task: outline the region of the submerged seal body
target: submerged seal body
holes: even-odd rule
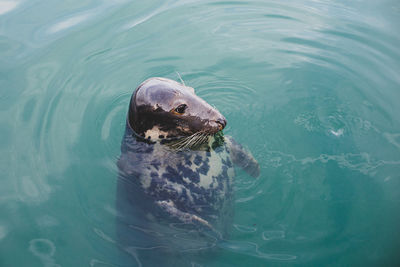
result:
[[[182,226],[180,229],[204,229],[219,233],[223,236],[232,218],[234,164],[238,165],[254,177],[259,176],[259,165],[250,153],[232,139],[223,135],[222,131],[226,125],[226,120],[221,113],[195,94],[193,88],[165,78],[151,78],[142,83],[135,91],[131,99],[126,124],[126,128],[121,147],[121,155],[118,161],[119,176],[117,194],[117,208],[121,224],[125,226],[119,229],[118,235],[125,245],[133,243],[126,231],[136,231],[140,237],[135,237],[134,247],[139,247],[136,241],[141,240],[143,246],[171,246],[171,236],[175,237],[179,227],[171,227],[171,222]],[[184,245],[191,246],[193,242]],[[182,244],[181,240],[175,243]]]

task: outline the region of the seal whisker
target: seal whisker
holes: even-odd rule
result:
[[[203,133],[202,137],[201,135],[200,143],[204,143],[204,142],[208,137],[209,136],[205,133]]]
[[[194,139],[199,135],[199,132],[196,133],[191,135],[183,138],[181,139],[177,142],[172,145],[170,146],[179,150],[183,149],[189,146],[189,145],[193,140]]]
[[[191,143],[194,145],[196,142],[197,144],[197,141],[201,138],[202,134],[200,133],[199,133],[192,139]]]
[[[203,136],[201,135],[199,136],[198,136],[192,146],[193,147],[195,147],[199,145],[200,143],[201,145],[201,141]]]
[[[177,148],[180,149],[184,149],[189,141],[191,139],[189,138],[185,138],[182,142],[178,143]]]
[[[180,73],[176,71],[176,73],[178,76],[181,82],[184,86],[186,86],[180,74],[178,74]]]
[[[208,139],[209,135],[208,133],[204,132],[202,132],[198,139],[196,143],[196,145],[199,145],[204,144],[207,139]]]
[[[207,137],[208,136],[207,133],[203,132],[198,136],[198,137],[195,142],[194,141],[193,147],[203,144]]]
[[[198,132],[196,132],[196,133],[190,136],[184,138],[184,139],[174,145],[179,149],[192,148],[196,146],[201,143],[202,143],[203,139],[205,133],[202,131]]]
[[[196,145],[200,143],[201,143],[202,137],[203,139],[203,134],[200,134],[196,139],[194,143],[194,145]]]
[[[200,131],[190,135],[182,138],[171,144],[170,147],[177,150],[183,150],[187,148],[191,148],[192,149],[196,147],[205,143],[211,135],[205,131]]]
[[[196,139],[197,135],[195,135],[191,137],[185,145],[185,147],[183,148],[191,147],[193,143]]]

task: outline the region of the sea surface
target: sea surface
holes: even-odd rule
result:
[[[201,97],[219,109],[229,121],[224,134],[232,136],[251,151],[260,164],[261,176],[255,180],[239,169],[235,181],[235,212],[230,237],[212,252],[203,251],[193,261],[188,254],[189,266],[400,266],[400,0],[316,1],[193,1],[143,1],[107,0],[99,1],[0,0],[0,266],[141,266],[140,258],[121,247],[115,236],[117,165],[130,96],[139,83],[150,77],[159,76],[180,81],[179,77]]]

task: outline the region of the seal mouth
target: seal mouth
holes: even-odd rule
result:
[[[213,135],[223,130],[225,127],[227,123],[225,119],[226,118],[222,118],[220,119],[209,121],[206,127],[205,131],[207,131],[212,135]]]

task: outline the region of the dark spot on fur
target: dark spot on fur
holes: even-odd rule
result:
[[[230,168],[231,166],[232,168],[232,163],[229,158],[225,160],[226,159],[221,158],[222,165],[225,165]]]
[[[210,168],[209,163],[208,165],[208,161],[204,161],[202,165],[197,169],[199,173],[204,174],[202,175],[206,175],[208,172]]]
[[[228,172],[228,166],[227,165],[223,165],[222,168],[222,176],[227,177],[228,177],[228,175],[227,170]]]
[[[233,165],[230,159],[227,159],[226,164],[230,169],[231,167],[232,169]]]
[[[187,204],[187,202],[189,199],[187,191],[184,187],[181,192],[177,198],[178,201],[175,201],[175,204],[178,209],[185,212],[189,211]]]
[[[164,138],[164,135],[159,135],[159,138],[162,139]]]
[[[155,167],[157,171],[158,169],[159,171],[159,166],[161,165],[160,161],[158,159],[154,159],[153,161],[152,159],[151,165]]]
[[[191,158],[191,154],[189,153],[185,153],[184,155],[184,159],[185,163],[187,166],[191,166],[192,164]]]
[[[152,145],[148,145],[144,152],[147,153],[152,153],[153,151],[153,146]]]
[[[170,166],[169,165],[166,169],[166,172],[161,176],[164,178],[172,182],[174,182],[182,184],[183,182],[182,178],[176,170]]]
[[[220,179],[223,178],[223,177],[221,174],[216,177],[217,184],[216,189],[220,191],[223,190],[224,179]]]
[[[190,187],[190,190],[193,196],[193,192],[194,194],[198,194],[200,196],[201,194],[201,196],[205,195],[205,191],[206,191],[204,188],[193,185],[193,186]]]
[[[212,144],[212,149],[216,151],[218,154],[219,152],[217,150],[218,146],[219,148],[219,143],[216,141],[215,140]]]
[[[200,155],[196,155],[196,156],[193,162],[198,166],[200,165],[202,161],[202,157]]]
[[[180,163],[177,167],[178,167],[179,172],[181,172],[183,176],[189,178],[192,182],[197,183],[199,183],[200,179],[199,173],[192,170],[191,168],[187,167],[186,167]]]
[[[166,144],[168,141],[164,139],[160,141],[160,144]]]

